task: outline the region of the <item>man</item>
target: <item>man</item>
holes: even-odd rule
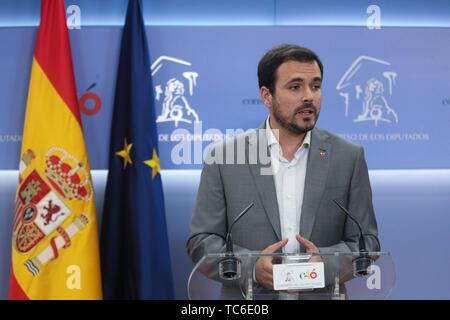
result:
[[[233,227],[232,234],[235,252],[259,251],[265,253],[282,251],[292,253],[304,251],[320,253],[359,252],[359,231],[354,222],[347,218],[332,200],[336,200],[349,210],[362,227],[364,234],[377,235],[377,226],[373,208],[368,171],[362,148],[326,131],[315,127],[320,112],[322,95],[323,66],[318,56],[309,49],[287,44],[274,47],[265,54],[258,65],[260,95],[270,114],[258,130],[251,131],[211,148],[210,156],[205,161],[190,228],[190,237],[187,244],[188,253],[196,263],[206,253],[224,252],[226,235],[229,227],[242,209],[253,201],[254,205]],[[253,278],[262,288],[273,289],[272,257],[260,257],[254,265],[244,264],[244,268],[254,268]],[[222,298],[238,298],[243,296],[236,286],[223,281]],[[367,251],[378,251],[379,247],[373,237],[365,237]],[[261,153],[264,149],[269,155],[270,169],[268,174]],[[257,162],[251,160],[256,158],[254,145],[258,146]],[[227,159],[223,162],[218,155]],[[244,147],[244,157],[240,154]],[[234,161],[229,161],[229,153]]]

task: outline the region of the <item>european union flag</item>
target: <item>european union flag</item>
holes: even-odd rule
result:
[[[101,237],[102,274],[104,295],[105,299],[173,299],[173,288],[169,249],[159,160],[150,63],[142,14],[142,5],[140,0],[129,0],[127,14],[122,37],[119,65],[117,78],[111,135],[108,177],[105,196]]]

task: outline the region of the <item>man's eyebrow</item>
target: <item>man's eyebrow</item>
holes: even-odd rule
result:
[[[287,82],[289,83],[296,82],[304,82],[305,80],[305,79],[300,77],[296,77],[291,79]],[[318,76],[312,79],[313,82],[322,82],[322,78]]]
[[[289,83],[296,82],[304,82],[304,79],[300,77],[296,77],[291,79],[287,82]]]

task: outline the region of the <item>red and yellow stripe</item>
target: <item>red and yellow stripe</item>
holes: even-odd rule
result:
[[[76,93],[70,46],[63,0],[42,0],[41,9],[41,21],[37,36],[32,66],[23,135],[22,155],[28,150],[32,150],[35,156],[33,163],[21,172],[19,180],[22,181],[34,170],[45,176],[46,160],[45,156],[49,149],[56,147],[64,149],[81,163],[88,173],[90,169],[83,135],[80,115]],[[13,244],[9,294],[11,299],[102,299],[97,227],[94,196],[89,199],[62,199],[72,213],[60,226],[40,242],[29,252],[25,254],[18,252]],[[67,235],[64,230],[74,223],[74,218],[85,215],[89,221],[84,229],[70,239],[66,248],[58,250],[54,242],[55,236],[62,234],[67,241]],[[42,267],[38,275],[33,275],[24,265],[26,261],[50,246],[56,257]],[[80,285],[74,288],[70,281],[79,281]]]

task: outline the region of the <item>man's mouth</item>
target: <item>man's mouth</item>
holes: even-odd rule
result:
[[[314,111],[309,109],[305,109],[307,110],[303,110],[296,112],[298,113],[308,115],[314,114]]]
[[[310,108],[304,108],[306,109],[302,109],[296,112],[296,115],[298,115],[302,117],[307,118],[315,115],[315,110]]]

